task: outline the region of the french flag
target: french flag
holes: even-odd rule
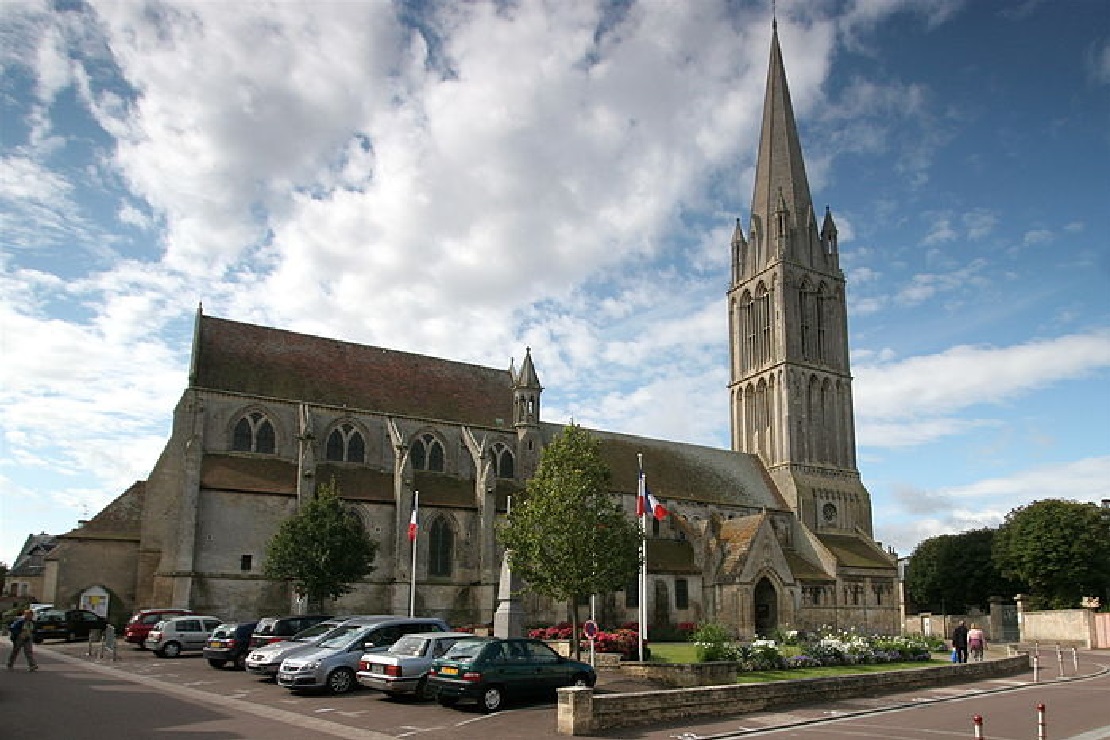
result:
[[[639,484],[640,494],[637,498],[636,516],[641,517],[646,513],[652,515],[657,520],[662,520],[666,518],[668,514],[667,510],[654,496],[647,487],[645,477],[641,471]]]
[[[416,540],[418,531],[417,516],[418,504],[414,503],[408,527],[408,538],[410,542],[414,542]]]
[[[654,496],[645,486],[646,512],[654,516],[656,520],[661,521],[667,517],[668,513],[667,509]]]

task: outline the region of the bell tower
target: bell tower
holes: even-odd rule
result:
[[[815,529],[871,532],[870,498],[860,482],[856,461],[844,276],[839,264],[837,229],[830,210],[826,208],[820,228],[814,212],[777,32],[774,21],[753,195],[747,236],[738,218],[731,244],[732,274],[728,297],[730,341],[730,424],[733,450],[758,455],[801,520]]]

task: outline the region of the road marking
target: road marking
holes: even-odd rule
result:
[[[285,710],[262,705],[167,682],[161,679],[127,673],[116,667],[101,666],[57,651],[44,651],[64,662],[85,667],[89,671],[119,678],[138,684],[156,688],[166,693],[176,695],[207,707],[219,706],[233,713],[247,713],[269,720],[298,727],[310,731],[350,740],[395,740],[394,736],[339,724],[324,719],[304,716]]]

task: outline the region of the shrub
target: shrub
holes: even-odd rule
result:
[[[701,625],[693,634],[691,638],[696,646],[696,654],[699,662],[706,662],[736,660],[736,654],[732,644],[732,637],[730,631],[724,626],[718,623],[709,622]]]

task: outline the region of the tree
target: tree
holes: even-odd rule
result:
[[[352,591],[352,584],[372,572],[378,544],[370,538],[358,516],[346,508],[341,500],[338,486],[334,479],[318,488],[315,497],[308,501],[299,512],[283,522],[269,544],[264,572],[270,578],[291,581],[294,592],[307,599],[310,610],[320,610],[325,598],[335,599]]]
[[[986,528],[953,535],[942,535],[923,540],[911,554],[906,573],[906,593],[917,607],[934,612],[963,613],[966,607],[974,606],[987,610],[991,596],[1011,596],[1023,590],[1022,584],[1003,577],[992,560],[992,548],[996,530]]]
[[[506,521],[499,529],[500,541],[511,553],[511,567],[524,580],[526,590],[557,600],[567,600],[572,620],[575,650],[578,654],[578,602],[581,597],[617,590],[633,579],[640,566],[641,528],[621,507],[619,498],[609,491],[610,472],[600,455],[599,444],[588,432],[571,424],[544,450],[535,476],[529,480],[522,503],[514,502]]]
[[[1089,503],[1052,499],[1047,499],[1011,510],[995,537],[993,553],[996,564],[1005,575],[1022,580],[1029,585],[1032,608],[1071,608],[1079,606],[1083,596],[1102,596],[1110,585],[1110,523],[1103,519],[1099,506]]]

